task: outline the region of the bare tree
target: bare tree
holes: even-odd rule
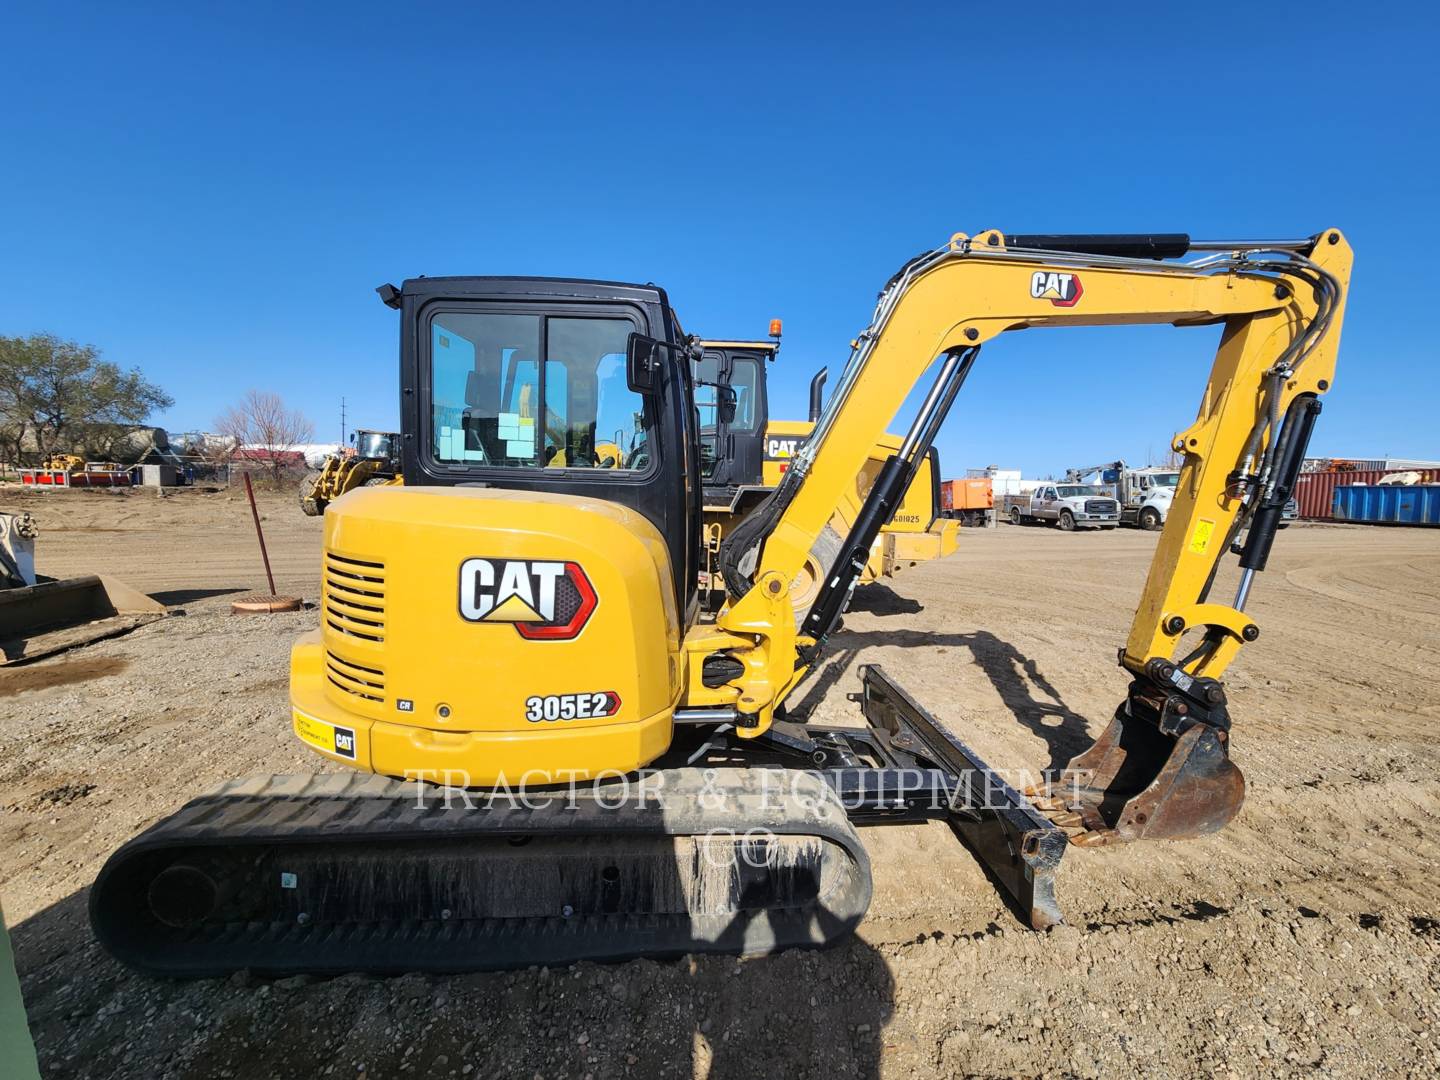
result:
[[[313,433],[313,423],[298,410],[290,409],[277,393],[250,390],[238,404],[230,408],[215,421],[219,433],[234,441],[232,460],[245,460],[265,469],[277,486],[294,464],[297,447],[309,440]]]

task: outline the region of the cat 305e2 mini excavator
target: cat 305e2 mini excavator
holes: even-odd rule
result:
[[[960,235],[908,262],[887,284],[818,423],[772,495],[727,537],[721,559],[728,602],[712,623],[696,618],[702,511],[692,370],[696,354],[659,287],[545,279],[421,278],[380,292],[400,313],[404,487],[359,488],[325,513],[321,626],[294,646],[290,684],[294,731],[341,771],[330,775],[240,779],[194,801],[114,853],[90,894],[98,938],[119,958],[154,973],[452,970],[706,951],[753,952],[832,940],[857,924],[870,900],[869,866],[854,824],[945,817],[1036,928],[1059,921],[1052,878],[1066,844],[1195,836],[1222,828],[1240,808],[1245,784],[1229,757],[1231,725],[1221,673],[1260,628],[1244,611],[1254,575],[1263,569],[1333,368],[1352,252],[1337,230],[1296,241],[1194,243],[1184,236]],[[1217,327],[1220,342],[1195,422],[1173,440],[1185,464],[1121,660],[1133,682],[1101,738],[1032,799],[1007,784],[874,665],[862,670],[862,724],[827,728],[784,709],[823,655],[876,535],[906,488],[985,342],[1009,330],[1140,323]],[[905,396],[932,365],[938,374],[897,452],[884,465],[805,616],[796,623],[790,586]],[[627,443],[616,467],[596,467],[595,440],[621,430]],[[1217,566],[1233,553],[1241,570],[1237,594],[1213,597]],[[543,402],[543,426],[517,406]]]

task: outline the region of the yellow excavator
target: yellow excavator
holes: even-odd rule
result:
[[[1067,845],[1200,836],[1224,827],[1244,800],[1222,673],[1261,628],[1246,611],[1334,370],[1352,251],[1338,230],[1294,240],[1193,242],[1185,235],[959,235],[907,262],[886,284],[828,403],[773,494],[727,537],[720,559],[728,601],[712,623],[697,619],[702,507],[692,363],[699,353],[658,286],[546,279],[430,277],[379,290],[400,315],[404,487],[359,488],[326,512],[320,626],[293,646],[290,691],[293,732],[338,772],[236,780],[197,799],[125,845],[106,862],[89,897],[97,938],[122,961],[161,975],[478,969],[713,951],[747,953],[831,942],[854,928],[871,900],[870,867],[856,825],[937,818],[949,822],[1032,927],[1060,922],[1053,878]],[[1194,423],[1173,438],[1182,473],[1120,662],[1133,681],[1097,742],[1028,795],[1006,781],[875,664],[862,667],[857,722],[825,725],[787,707],[823,659],[875,537],[898,504],[985,343],[1011,330],[1168,323],[1219,343]],[[791,585],[903,400],[932,371],[923,405],[871,488],[813,602],[796,625]],[[551,436],[518,421],[521,389],[560,417],[569,467],[548,469]],[[594,467],[596,432],[635,432],[616,468]],[[1235,594],[1215,595],[1220,564],[1237,559]]]

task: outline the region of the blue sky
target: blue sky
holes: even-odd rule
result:
[[[337,439],[342,386],[353,424],[389,427],[396,419],[396,316],[375,299],[374,285],[420,274],[541,274],[658,282],[667,288],[687,329],[710,336],[763,336],[770,316],[785,318],[785,346],[772,372],[775,415],[801,417],[812,370],[841,364],[881,285],[905,259],[959,231],[1187,231],[1198,237],[1291,236],[1341,226],[1358,252],[1338,375],[1312,446],[1318,453],[1439,457],[1440,368],[1435,364],[1437,111],[1433,53],[1438,21],[1431,4],[977,5],[453,5],[341,4],[10,5],[0,93],[0,334],[49,331],[100,346],[109,360],[139,366],[177,399],[157,422],[175,431],[203,427],[249,387],[278,390],[312,417],[319,438]],[[994,462],[1036,475],[1118,456],[1144,461],[1193,418],[1216,332],[1151,328],[1018,334],[988,346],[938,441],[947,474]]]

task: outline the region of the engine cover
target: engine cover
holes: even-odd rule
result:
[[[294,730],[309,746],[345,764],[392,776],[422,777],[459,786],[531,785],[629,771],[648,763],[669,746],[673,710],[680,693],[680,628],[667,551],[659,533],[646,518],[613,503],[571,496],[494,489],[376,487],[353,490],[326,509],[320,630],[301,638],[292,651],[291,694]]]

